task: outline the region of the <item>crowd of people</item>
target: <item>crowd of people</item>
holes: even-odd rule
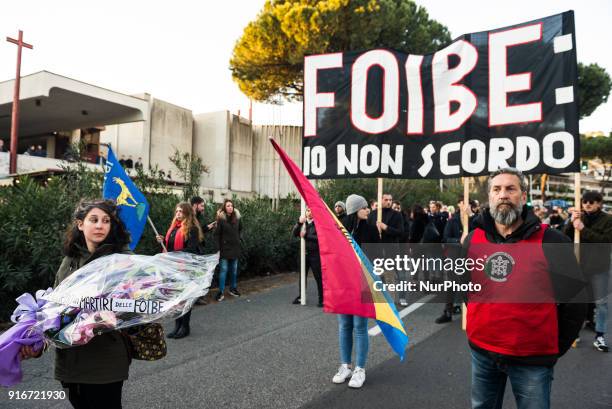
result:
[[[382,243],[391,248],[404,244],[441,243],[456,252],[447,252],[444,257],[480,257],[483,244],[491,251],[502,252],[512,259],[512,280],[502,279],[492,283],[483,270],[473,269],[470,279],[503,292],[520,290],[533,282],[546,283],[548,302],[508,303],[483,302],[467,297],[467,333],[472,359],[472,408],[501,408],[506,383],[509,378],[518,408],[549,407],[554,364],[576,340],[585,320],[595,332],[594,348],[606,353],[607,294],[612,236],[612,217],[602,210],[602,195],[597,192],[585,192],[582,201],[584,212],[552,209],[550,216],[526,205],[526,186],[522,174],[513,168],[496,171],[489,179],[488,203],[482,207],[476,200],[465,205],[460,197],[455,206],[432,201],[425,206],[415,204],[408,211],[388,193],[383,194],[381,204],[354,193],[333,205],[337,218],[358,244]],[[121,331],[113,331],[96,337],[86,345],[56,351],[55,376],[68,391],[69,400],[75,408],[120,408],[123,382],[128,378],[130,360]],[[228,272],[230,277],[229,294],[240,298],[237,282],[242,227],[241,214],[227,198],[209,223],[204,221],[204,199],[195,196],[190,202],[177,203],[172,221],[165,234],[156,237],[166,251],[182,251],[203,254],[204,233],[212,231],[220,254],[218,303],[224,300]],[[114,253],[128,253],[129,235],[117,215],[117,206],[111,200],[82,201],[78,206],[64,244],[64,258],[56,276],[55,286],[85,264],[101,256]],[[340,367],[331,382],[339,384],[347,382],[350,388],[361,388],[365,382],[369,343],[367,318],[345,314],[337,314]],[[293,235],[306,240],[306,268],[312,270],[317,286],[319,308],[324,304],[321,264],[316,227],[311,211],[307,209],[293,228]],[[589,284],[595,302],[588,318],[586,304],[564,302],[577,294],[559,294],[568,288],[578,291],[579,287],[572,282],[564,287],[558,283],[572,279]],[[572,251],[552,254],[545,244],[568,244],[575,231],[580,231],[582,243],[597,243],[598,247],[586,247],[579,263]],[[190,311],[176,320],[174,329],[167,337],[179,339],[190,335]],[[450,322],[456,310],[457,295],[450,294],[438,323]],[[537,250],[527,258],[507,244],[535,243]],[[41,352],[25,346],[21,350],[22,359],[40,356]],[[464,211],[469,216],[468,231],[464,231],[461,216]],[[407,305],[405,294],[401,294],[397,303]],[[382,220],[378,220],[375,209],[382,207]],[[567,277],[567,269],[576,272],[579,277]],[[396,272],[397,280],[405,279],[401,272]],[[301,303],[300,295],[292,302]]]

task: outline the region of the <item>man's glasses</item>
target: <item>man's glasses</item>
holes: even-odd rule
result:
[[[582,203],[585,204],[595,204],[596,202],[597,201],[589,200],[583,200]]]

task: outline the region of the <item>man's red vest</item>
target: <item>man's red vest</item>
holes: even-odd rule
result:
[[[547,261],[542,248],[542,241],[547,225],[541,225],[540,229],[533,233],[529,238],[513,244],[499,244],[488,242],[485,231],[479,228],[475,229],[467,256],[473,260],[485,258],[485,268],[475,268],[472,272],[471,282],[481,284],[481,291],[469,294],[467,309],[467,335],[470,342],[477,347],[500,354],[514,356],[534,356],[558,354],[558,331],[557,310]]]

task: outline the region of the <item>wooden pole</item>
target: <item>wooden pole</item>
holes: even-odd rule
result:
[[[463,181],[464,189],[463,199],[464,207],[469,205],[469,180],[467,177],[463,177]],[[469,218],[468,213],[460,209],[461,213],[463,229],[463,236],[467,235],[469,231]],[[466,305],[464,302],[462,305],[462,328],[465,332],[467,323],[467,310]]]
[[[377,222],[382,222],[382,208],[383,186],[383,178],[378,178],[377,180],[378,184],[377,189],[377,203],[378,201],[377,208]],[[382,233],[383,232],[379,231],[380,236],[382,237]]]
[[[306,305],[306,272],[305,268],[306,264],[305,255],[305,238],[301,237],[300,242],[300,297],[301,305]],[[305,216],[306,205],[304,200],[302,197],[301,202],[301,206],[300,215]]]
[[[581,175],[580,171],[575,173],[574,186],[574,205],[575,211],[581,211]],[[580,231],[574,228],[574,250],[577,261],[580,263]],[[576,348],[578,344],[577,338],[572,344],[572,348]],[[570,215],[570,223],[572,223],[571,219],[572,215]]]
[[[150,217],[148,216],[147,215],[147,219],[154,232],[155,236],[157,237],[159,234]],[[165,246],[163,242],[160,243],[164,251],[167,252],[167,248]]]
[[[463,178],[464,189],[463,196],[463,200],[464,206],[469,204],[469,179],[466,177]],[[469,231],[469,216],[467,212],[461,211],[462,223],[464,233]]]
[[[574,188],[575,194],[574,196],[575,210],[581,212],[581,172],[575,173]],[[574,228],[574,249],[577,260],[580,262],[580,249],[579,245],[580,241],[580,231]]]

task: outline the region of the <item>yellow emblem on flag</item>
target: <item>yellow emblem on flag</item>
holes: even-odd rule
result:
[[[116,201],[117,205],[122,205],[132,207],[137,207],[138,203],[130,192],[124,181],[118,177],[114,177],[113,180],[116,183],[121,187],[121,193],[117,196]],[[127,202],[131,199],[133,204]]]

